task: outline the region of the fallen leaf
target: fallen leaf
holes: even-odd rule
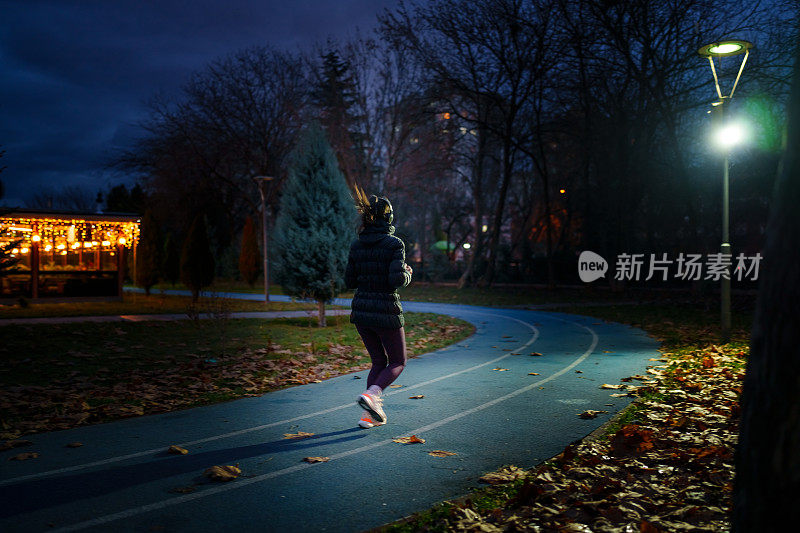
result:
[[[454,452],[445,451],[441,450],[434,450],[429,452],[428,451],[428,455],[436,457],[441,457],[454,456],[458,454]]]
[[[231,465],[221,466],[217,465],[209,468],[204,471],[204,475],[214,481],[230,481],[237,478],[241,473],[241,469],[236,466],[229,466]]]
[[[491,370],[498,371],[507,371],[510,369],[497,367]]]
[[[73,448],[82,447],[84,443],[77,441],[66,444],[66,447]]]
[[[307,457],[303,458],[303,461],[310,463],[328,462],[331,459],[328,457],[322,457],[316,456],[318,457]]]
[[[176,445],[171,445],[168,449],[168,453],[175,454],[179,454],[183,455],[188,454],[188,450],[184,448],[180,447]]]
[[[495,472],[487,473],[479,478],[480,482],[491,484],[493,485],[498,484],[508,483],[524,476],[526,472],[522,469],[513,465],[509,465]]]
[[[639,453],[653,448],[652,436],[653,432],[650,430],[642,428],[637,425],[631,424],[623,427],[612,437],[611,444],[611,451],[616,455],[627,455],[631,453]]]
[[[425,440],[420,438],[415,435],[412,435],[407,437],[400,437],[393,439],[392,438],[393,442],[404,444],[408,444],[425,443]]]
[[[388,388],[399,388],[403,387],[403,385],[393,384],[388,386],[390,387]]]
[[[300,431],[296,433],[288,433],[284,434],[284,439],[303,439],[308,438],[314,435],[315,435],[315,433],[311,433]]]
[[[196,488],[195,486],[185,486],[183,487],[178,487],[171,489],[170,488],[170,492],[177,493],[181,493],[183,494],[195,492]]]
[[[532,352],[528,354],[531,356],[542,356],[542,353],[536,352]]]
[[[7,460],[15,460],[20,461],[32,459],[39,457],[39,453],[35,452],[24,452],[11,457]]]
[[[575,370],[575,373],[579,374],[583,373],[583,372],[579,370]]]
[[[606,413],[608,413],[608,411],[602,410],[587,410],[577,415],[581,418],[584,419],[592,419],[596,418],[599,414]]]
[[[416,395],[414,396],[410,396],[409,399],[423,399],[424,397],[424,395]]]
[[[624,387],[625,386],[621,384],[617,385],[605,384],[603,384],[599,387],[602,389],[620,389]]]
[[[540,375],[540,374],[535,372],[532,372],[528,373],[528,375]]]
[[[19,447],[30,445],[34,444],[32,441],[24,439],[16,439],[7,441],[0,447],[0,451],[2,451]]]

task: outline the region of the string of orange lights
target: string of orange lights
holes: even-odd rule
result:
[[[89,250],[113,251],[119,244],[130,249],[139,238],[139,220],[134,218],[129,220],[92,220],[76,217],[33,216],[29,215],[18,216],[8,215],[0,216],[0,243],[19,242],[11,251],[12,255],[28,254],[33,244],[40,243],[41,251],[66,255],[68,251]]]

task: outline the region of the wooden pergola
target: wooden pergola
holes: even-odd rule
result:
[[[0,298],[28,297],[33,299],[86,297],[121,298],[127,252],[132,252],[135,256],[139,233],[140,216],[135,214],[75,212],[31,209],[19,209],[0,215],[0,244],[15,243],[10,254],[20,260],[10,271],[2,273],[0,281]]]

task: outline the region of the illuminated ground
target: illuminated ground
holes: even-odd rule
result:
[[[467,492],[481,474],[507,464],[529,467],[562,451],[565,445],[588,434],[629,402],[629,398],[614,398],[599,385],[645,371],[659,344],[638,329],[574,315],[456,305],[406,302],[405,310],[451,314],[475,324],[478,332],[464,342],[412,360],[386,397],[387,426],[365,430],[355,427],[360,411],[353,402],[365,384],[365,372],[217,405],[33,436],[34,445],[23,450],[39,452],[39,458],[21,462],[5,460],[21,449],[0,453],[0,528],[4,531],[362,531],[429,507],[435,502]],[[238,464],[243,476],[226,483],[208,483],[201,475],[208,466]],[[424,444],[403,445],[391,441],[395,437],[413,434],[427,440]],[[610,411],[590,421],[576,416],[587,408]],[[189,449],[189,455],[167,455],[166,448],[175,443]],[[284,433],[313,432],[313,438],[286,441]],[[328,456],[330,461],[311,465],[301,460],[309,456]],[[458,455],[441,458],[428,455],[429,450],[448,450]],[[65,448],[72,441],[82,441],[83,447]]]

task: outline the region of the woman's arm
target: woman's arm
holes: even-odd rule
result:
[[[397,244],[393,251],[392,259],[389,268],[389,284],[394,288],[399,288],[407,286],[411,280],[411,272],[405,262],[405,251],[404,244],[400,239],[396,239]]]

